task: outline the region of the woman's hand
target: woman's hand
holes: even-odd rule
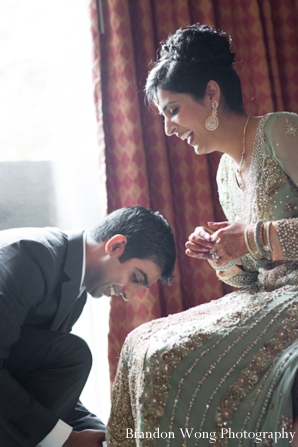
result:
[[[230,269],[226,271],[222,271],[218,270],[216,272],[216,276],[222,281],[227,281],[239,274],[243,274],[243,270],[239,267],[236,265]]]
[[[209,222],[208,224],[214,232],[212,236],[213,245],[212,252],[217,254],[219,258],[217,262],[220,265],[224,265],[231,261],[231,260],[240,258],[244,255],[248,253],[248,250],[245,241],[245,231],[247,224],[242,223],[233,221],[231,222],[221,222],[217,223]]]
[[[185,253],[189,256],[200,259],[206,259],[211,258],[210,250],[211,250],[213,246],[213,242],[211,240],[212,230],[201,226],[195,228],[194,232],[189,236],[188,240],[185,245],[186,249]]]
[[[246,224],[232,221],[233,222],[217,222],[219,223],[208,222],[208,228],[202,227],[197,227],[191,235],[186,243],[186,254],[189,256],[201,259],[207,259],[217,266],[223,266],[232,260],[239,258],[248,252],[245,242],[244,234],[245,232]]]

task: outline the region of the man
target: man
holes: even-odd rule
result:
[[[1,447],[62,447],[101,447],[104,436],[105,426],[96,416],[88,412],[78,400],[91,368],[91,355],[85,341],[69,332],[81,313],[86,301],[87,291],[94,297],[117,295],[130,300],[141,287],[148,287],[159,279],[170,283],[176,257],[173,235],[168,223],[160,214],[138,206],[120,209],[112,213],[98,226],[89,232],[63,232],[56,228],[32,228],[5,230],[0,232],[0,441]]]

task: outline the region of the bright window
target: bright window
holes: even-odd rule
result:
[[[0,0],[0,102],[0,161],[31,160],[44,160],[93,158],[97,152],[95,112],[93,102],[92,81],[91,36],[87,5],[85,0]]]
[[[56,225],[65,230],[72,228],[91,228],[102,220],[106,213],[105,166],[99,166],[96,130],[95,108],[93,102],[91,42],[90,22],[86,0],[0,0],[0,162],[19,161],[19,163],[0,163],[3,170],[0,199],[0,228],[11,226],[36,226],[36,214],[47,225]],[[109,299],[104,297],[100,300],[89,299],[82,315],[75,327],[75,332],[86,339],[93,353],[93,367],[82,397],[84,404],[107,422],[110,402],[107,343]],[[51,165],[44,172],[48,173],[47,179],[35,173],[45,165]],[[40,161],[36,163],[21,162],[21,160]],[[12,172],[17,172],[11,183]],[[37,206],[41,202],[44,208]],[[12,165],[17,171],[11,170]]]

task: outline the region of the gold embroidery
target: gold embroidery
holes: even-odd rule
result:
[[[257,354],[255,354],[245,369],[243,369],[238,377],[227,393],[221,400],[221,406],[216,409],[215,420],[215,426],[219,439],[222,427],[226,428],[231,427],[231,421],[240,404],[253,389],[259,381],[261,373],[272,363],[274,358],[287,346],[294,340],[297,339],[297,332],[296,328],[298,315],[298,303],[290,303],[286,311],[284,322],[284,326],[278,329],[270,340],[263,345]],[[291,421],[287,418],[283,418],[279,426],[288,429]],[[219,446],[228,446],[228,439],[218,440]],[[264,439],[262,445],[266,446],[269,445],[267,439]],[[264,333],[269,329],[269,325],[264,329]],[[276,314],[284,312],[283,308]],[[271,319],[271,324],[274,322]],[[258,389],[260,393],[261,388]]]
[[[284,430],[289,432],[290,431],[292,430],[292,426],[293,424],[291,419],[286,417],[283,417],[281,420],[279,425],[280,429],[284,428]]]
[[[189,375],[200,361],[218,346],[232,332],[234,328],[241,320],[243,324],[263,307],[267,305],[272,299],[269,295],[264,294],[262,299],[254,300],[251,293],[246,294],[248,300],[246,306],[242,306],[244,297],[242,294],[241,303],[237,300],[237,294],[230,294],[229,299],[232,303],[235,296],[234,303],[235,312],[225,315],[225,301],[220,300],[213,303],[213,312],[218,316],[213,323],[207,325],[205,331],[197,333],[191,333],[189,336],[175,344],[169,349],[161,354],[158,349],[153,353],[147,361],[145,371],[150,372],[151,378],[148,375],[145,380],[145,386],[143,394],[141,411],[146,415],[144,422],[143,431],[147,432],[151,432],[159,425],[160,419],[164,413],[170,388],[170,373],[180,364],[181,360],[186,358],[190,352],[201,348],[201,352],[196,357],[194,361],[180,379],[179,385],[177,389],[172,410],[168,431],[172,432],[174,428],[174,423],[183,387],[187,380]],[[208,379],[209,371],[198,382],[189,405],[189,409],[185,417],[184,429],[188,429],[190,417],[196,397],[204,383]],[[250,325],[248,329],[241,332],[234,342],[235,346],[253,329],[254,325]],[[210,366],[210,370],[214,369],[223,359],[228,352],[233,349],[233,344],[218,357],[216,364]],[[195,315],[192,308],[192,314],[184,313],[187,321],[191,317],[197,321],[200,317],[204,317],[204,313],[200,315],[200,308],[196,308],[199,309]],[[155,441],[147,439],[147,446],[153,446]],[[208,340],[212,341],[212,344],[208,348],[206,344]],[[171,439],[168,439],[167,446],[170,446]],[[204,421],[204,415],[201,422],[201,426]],[[220,336],[217,335],[218,332],[223,334]],[[175,316],[176,321],[180,316]],[[241,310],[236,309],[241,306]]]
[[[291,123],[290,123],[288,119],[286,119],[286,131],[285,133],[292,136],[296,136],[297,131],[298,131],[296,127]]]
[[[272,196],[275,192],[279,190],[281,186],[287,182],[287,176],[284,174],[275,158],[271,156],[267,156],[264,162],[264,173],[262,177],[262,180],[259,187],[261,193],[262,189],[265,194],[268,201],[268,196]]]
[[[298,219],[284,219],[276,222],[276,229],[285,259],[289,260],[293,260],[293,261],[298,259]],[[297,268],[297,264],[295,267]]]

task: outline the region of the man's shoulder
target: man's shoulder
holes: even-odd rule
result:
[[[36,227],[18,228],[0,231],[0,258],[6,262],[9,260],[15,264],[18,262],[22,262],[26,259],[30,262],[33,260],[49,267],[56,265],[59,259],[67,265],[70,263],[71,265],[76,264],[83,255],[83,236],[84,232],[81,230],[64,231],[55,227],[48,227],[40,228]]]
[[[4,230],[0,231],[0,248],[17,243],[22,241],[26,244],[34,243],[38,243],[46,245],[50,244],[51,245],[55,243],[59,245],[64,243],[68,238],[68,234],[58,228],[54,227],[46,227],[42,228],[36,227],[27,227],[25,228],[16,228]]]

